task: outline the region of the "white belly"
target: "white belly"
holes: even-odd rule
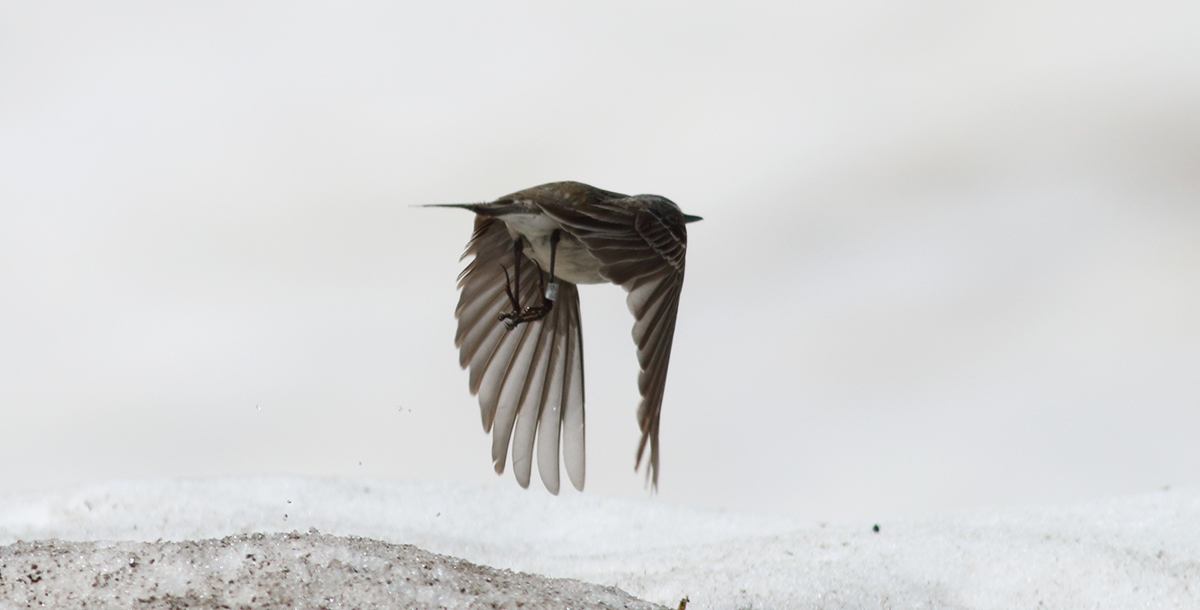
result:
[[[523,237],[525,242],[524,254],[538,263],[544,272],[549,272],[551,248],[550,238],[553,231],[562,227],[557,222],[542,214],[511,214],[500,217],[505,223],[511,238],[515,240]],[[554,274],[557,278],[577,284],[591,284],[607,282],[599,275],[600,261],[588,253],[580,241],[565,231],[561,231],[555,257]]]

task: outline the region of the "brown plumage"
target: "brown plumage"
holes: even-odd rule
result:
[[[530,188],[485,204],[449,204],[476,212],[475,231],[463,257],[473,257],[459,277],[460,298],[456,313],[461,366],[469,369],[470,391],[479,396],[484,429],[493,433],[493,459],[496,472],[502,473],[511,439],[514,474],[522,486],[528,485],[536,437],[538,469],[546,488],[556,494],[559,488],[558,459],[561,438],[563,461],[571,481],[578,490],[584,485],[584,380],[582,339],[577,284],[611,282],[628,290],[627,304],[635,319],[633,334],[641,370],[638,383],[642,399],[637,415],[642,434],[634,468],[639,467],[648,443],[650,448],[647,479],[657,486],[659,419],[685,266],[687,243],[686,224],[700,218],[683,214],[673,202],[655,195],[626,196],[575,182],[557,182]],[[542,284],[557,282],[557,298],[543,300]],[[513,311],[512,297],[518,297],[521,311],[501,322],[497,315]]]

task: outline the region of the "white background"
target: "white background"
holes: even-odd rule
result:
[[[661,498],[668,502],[784,513],[815,520],[910,514],[959,507],[1082,500],[1200,481],[1200,22],[1200,4],[1068,2],[978,3],[411,3],[0,4],[0,464],[0,491],[51,488],[117,478],[275,473],[432,479],[515,487],[510,473],[498,479],[453,343],[458,257],[470,234],[469,213],[408,207],[419,203],[483,201],[542,182],[573,179],[621,192],[662,194],[705,221],[690,226],[689,265],[663,414]],[[588,400],[588,493],[644,498],[643,479],[632,471],[636,440],[636,362],[621,290],[602,286],[582,289]]]

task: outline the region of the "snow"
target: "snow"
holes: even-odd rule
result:
[[[1188,487],[1071,506],[985,509],[868,522],[810,523],[791,518],[687,508],[655,500],[629,501],[590,495],[555,497],[508,488],[391,480],[258,477],[117,482],[52,493],[10,494],[0,497],[1,589],[4,601],[50,600],[59,605],[122,605],[121,600],[154,598],[164,608],[172,600],[233,605],[304,602],[313,607],[483,606],[494,603],[547,607],[645,607],[609,586],[656,604],[674,607],[686,596],[690,608],[1196,608],[1200,600],[1200,489]]]
[[[641,602],[616,589],[491,569],[407,546],[399,546],[361,538],[336,538],[313,531],[306,534],[243,535],[195,542],[143,543],[74,543],[57,541],[14,544],[0,554],[2,587],[10,603],[56,607],[79,606],[127,606],[135,603],[141,608],[215,607],[434,608],[600,607],[605,608],[653,608],[652,604]]]

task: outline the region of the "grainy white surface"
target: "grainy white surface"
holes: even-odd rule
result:
[[[689,509],[652,501],[633,502],[586,495],[558,498],[506,488],[474,488],[448,484],[359,479],[248,478],[110,483],[50,494],[0,496],[0,543],[56,538],[69,541],[194,541],[243,534],[317,530],[327,535],[367,537],[392,544],[407,544],[488,566],[613,586],[645,600],[674,607],[686,595],[694,608],[951,608],[1001,610],[1013,608],[1200,608],[1200,489],[1186,488],[1067,507],[1034,507],[966,511],[916,518],[817,524],[782,518]],[[348,561],[376,561],[371,553],[326,535],[289,539],[317,554],[344,554]],[[184,577],[207,578],[216,565],[197,565]],[[67,588],[87,588],[91,578],[62,581]],[[24,544],[4,549],[8,557],[36,548]],[[86,555],[109,547],[77,546],[73,552]],[[293,561],[304,553],[290,551],[278,561]],[[178,552],[164,542],[162,553]]]
[[[619,590],[568,579],[553,579],[478,566],[465,561],[423,551],[409,545],[393,545],[369,539],[334,537],[311,531],[304,534],[254,534],[187,542],[70,542],[56,540],[14,544],[0,549],[0,603],[6,607],[179,609],[184,608],[247,608],[344,609],[571,608],[652,609],[658,606],[635,599]]]

